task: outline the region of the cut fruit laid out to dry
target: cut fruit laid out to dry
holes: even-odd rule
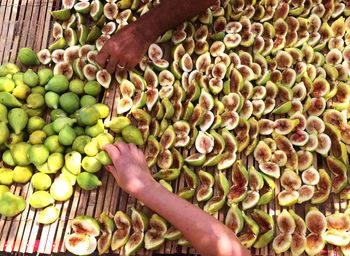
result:
[[[95,63],[96,56],[111,35],[147,12],[160,2],[156,0],[100,0],[84,1],[62,0],[62,9],[51,11],[54,22],[52,32],[53,43],[36,53],[31,48],[21,48],[18,53],[18,65],[4,62],[0,67],[0,149],[2,160],[0,170],[0,215],[11,219],[28,208],[39,209],[36,219],[38,224],[51,225],[60,219],[60,210],[56,205],[74,198],[76,188],[93,192],[106,185],[102,181],[103,168],[112,162],[102,146],[119,141],[137,144],[145,153],[147,163],[157,181],[167,189],[219,219],[235,232],[244,246],[265,255],[275,253],[279,255],[289,250],[294,255],[315,255],[332,246],[337,247],[345,255],[350,255],[350,209],[324,210],[330,199],[336,196],[342,205],[350,199],[349,169],[350,139],[350,6],[341,0],[303,0],[299,1],[255,0],[219,0],[203,13],[163,34],[149,48],[146,55],[133,71],[118,70],[112,75]],[[65,249],[78,256],[113,251],[126,255],[135,255],[143,249],[156,250],[170,242],[178,246],[192,247],[181,233],[160,216],[152,212],[139,201],[125,211],[103,212],[98,219],[85,215],[71,217],[70,223],[72,231],[64,241]],[[27,198],[14,194],[12,187],[28,183],[33,191]],[[102,102],[100,96],[117,87],[113,103]],[[171,46],[170,58],[166,57],[165,46]]]

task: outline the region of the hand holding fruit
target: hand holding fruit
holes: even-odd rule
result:
[[[139,193],[154,182],[148,167],[143,153],[133,144],[127,144],[122,142],[114,145],[108,143],[104,148],[108,153],[112,161],[114,166],[108,166],[106,167],[113,175],[121,188],[128,193],[132,195],[137,197]]]
[[[106,67],[109,73],[113,73],[117,68],[124,69],[132,69],[140,62],[142,58],[145,54],[151,42],[150,38],[146,38],[145,33],[142,32],[142,30],[138,29],[138,23],[136,22],[131,24],[124,27],[106,42],[102,49],[97,56],[96,59],[97,64],[104,68]]]

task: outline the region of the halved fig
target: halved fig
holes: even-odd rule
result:
[[[251,190],[249,191],[248,191],[246,196],[244,200],[242,202],[242,209],[245,210],[252,208],[257,204],[260,198],[260,196],[259,192]]]
[[[244,225],[244,221],[241,210],[239,209],[237,205],[233,204],[230,208],[226,215],[225,221],[225,225],[229,227],[235,234],[238,234],[242,230]]]
[[[101,227],[102,234],[98,240],[98,243],[97,248],[99,253],[102,254],[108,252],[108,251],[110,247],[112,238],[112,234],[114,230],[115,226],[113,220],[104,212],[100,214],[99,221],[102,224]]]
[[[280,206],[291,206],[297,203],[299,197],[299,193],[296,191],[285,191],[287,190],[280,192],[278,195],[278,202]]]
[[[325,98],[321,97],[317,98],[312,98],[310,102],[310,107],[303,109],[305,110],[307,109],[307,111],[309,115],[320,116],[325,110],[326,106],[326,102]]]
[[[146,161],[149,167],[153,166],[156,163],[157,157],[160,152],[160,147],[159,143],[155,137],[156,136],[150,135],[147,140],[146,146],[145,149],[145,153]]]
[[[264,185],[264,182],[262,174],[255,169],[254,166],[250,166],[248,173],[249,175],[249,187],[253,190],[258,191],[262,189]]]
[[[97,236],[100,234],[100,226],[96,220],[91,217],[87,216],[79,216],[75,217],[71,224],[72,226],[73,231],[78,234],[82,234],[96,237]]]
[[[295,222],[295,227],[294,234],[298,234],[302,236],[305,236],[306,234],[307,228],[306,230],[306,225],[304,221],[300,216],[296,214],[294,210],[290,209],[288,211],[293,218]]]
[[[304,150],[300,150],[297,152],[298,158],[298,169],[302,171],[305,170],[311,166],[313,162],[313,154],[309,151]]]
[[[307,144],[309,139],[309,134],[307,132],[300,130],[299,130],[290,136],[290,140],[293,145],[298,146],[303,146]]]
[[[129,239],[131,227],[131,222],[130,217],[123,212],[118,210],[114,217],[114,221],[117,229],[113,234],[112,238],[111,249],[114,251],[120,248],[126,244]]]
[[[296,226],[295,221],[292,215],[285,209],[277,216],[277,225],[279,229],[280,232],[286,234],[290,234],[294,233]]]
[[[281,150],[277,150],[275,151],[274,151],[271,157],[271,161],[275,163],[280,167],[282,167],[286,165],[287,161],[288,161],[287,156],[285,152]]]
[[[292,241],[290,249],[293,255],[302,255],[305,250],[306,244],[306,240],[305,235],[303,236],[297,233],[294,233],[292,236]]]
[[[275,139],[277,147],[281,150],[285,152],[287,156],[288,161],[287,159],[286,167],[292,169],[292,170],[296,170],[298,167],[298,156],[293,147],[291,143],[288,138],[282,135],[274,134],[273,133],[273,138]]]
[[[293,131],[295,127],[299,124],[299,120],[295,119],[292,119],[282,118],[275,121],[275,132],[279,134],[284,135],[288,134],[292,131]]]
[[[201,169],[198,173],[198,176],[201,184],[197,192],[196,199],[197,197],[197,201],[201,202],[202,201],[207,201],[212,197],[213,193],[213,189],[214,183],[215,181],[213,176],[209,173],[202,170]]]
[[[272,245],[272,246],[274,250],[277,254],[282,254],[282,253],[287,251],[290,247],[292,242],[292,235],[290,234],[286,234],[282,233],[280,234],[274,238]]]
[[[320,253],[323,249],[325,245],[325,241],[322,235],[323,234],[310,233],[306,238],[306,243],[305,252],[309,255],[316,255]]]
[[[270,160],[271,159],[271,155],[272,153],[270,148],[264,141],[260,141],[255,148],[254,153],[254,157],[256,161],[261,162],[266,162]]]
[[[158,167],[160,167],[162,169],[168,169],[172,166],[173,162],[173,156],[170,150],[168,149],[164,149],[166,150],[163,150],[159,153],[157,163]]]
[[[187,187],[184,187],[179,190],[178,194],[181,198],[186,199],[190,199],[194,196],[196,189],[198,186],[199,181],[195,173],[191,169],[186,166],[183,166],[183,171]]]
[[[97,247],[97,242],[95,237],[89,235],[77,233],[73,233],[68,236],[65,241],[65,246],[68,251],[76,255],[89,255],[95,252],[95,251]]]
[[[275,127],[275,122],[269,119],[260,119],[258,122],[260,134],[263,135],[270,135],[273,131]]]
[[[324,133],[320,133],[322,134],[318,134],[318,145],[316,149],[316,152],[324,156],[326,156],[328,153],[331,147],[331,141],[330,137],[326,134]]]
[[[332,182],[331,179],[328,174],[324,169],[319,169],[320,176],[320,180],[318,184],[317,185],[318,190],[315,192],[311,202],[314,204],[319,204],[325,202],[328,198],[331,191],[332,186]]]
[[[164,237],[168,240],[173,241],[180,239],[182,236],[182,235],[181,231],[177,230],[175,227],[171,226],[172,227],[168,228],[166,233]]]
[[[229,184],[226,176],[220,171],[216,173],[215,178],[215,196],[210,199],[205,205],[203,209],[206,213],[213,214],[217,212],[224,206],[226,195],[228,194],[229,190]]]
[[[314,133],[320,134],[324,132],[325,128],[325,124],[322,119],[316,116],[309,116],[306,122],[306,129],[309,134]]]
[[[178,168],[174,168],[170,169],[161,169],[160,171],[153,175],[153,177],[158,179],[162,179],[166,181],[170,181],[174,180],[178,178],[180,174],[180,169]]]
[[[200,166],[205,163],[206,158],[205,154],[197,153],[195,153],[191,155],[186,158],[185,161],[186,162],[190,165],[195,166]]]
[[[231,167],[235,162],[237,158],[237,156],[235,152],[230,152],[228,151],[223,153],[221,158],[217,166],[218,170],[223,170]]]
[[[344,213],[341,213],[337,212],[326,217],[327,225],[327,229],[330,230],[334,230],[342,232],[348,231],[350,228],[350,216]]]
[[[301,180],[298,174],[295,172],[291,170],[287,169],[285,169],[280,178],[281,186],[287,190],[298,190],[301,186]]]
[[[230,205],[234,203],[237,203],[244,200],[247,194],[247,188],[249,176],[247,171],[240,161],[236,161],[236,162],[233,167],[232,172],[232,182],[233,184],[230,189],[227,198],[227,204]]]
[[[280,176],[280,168],[276,163],[272,162],[261,162],[263,163],[259,163],[259,169],[264,173],[271,177],[278,179]]]
[[[305,222],[307,227],[310,232],[314,233],[319,234],[323,233],[326,229],[327,227],[327,223],[326,218],[323,214],[323,213],[319,211],[316,207],[311,207],[305,217]]]
[[[148,250],[155,250],[157,249],[164,243],[165,239],[164,237],[167,231],[167,224],[165,220],[158,215],[154,213],[149,221],[150,230],[149,228],[145,234],[144,241],[145,248]]]
[[[298,193],[299,193],[298,204],[300,204],[304,202],[306,202],[312,199],[315,192],[315,187],[311,185],[304,185],[299,188]]]
[[[307,185],[317,185],[319,183],[320,177],[319,172],[313,167],[311,167],[302,172],[302,177],[303,183]]]
[[[323,236],[325,240],[328,244],[331,244],[337,246],[345,246],[349,244],[350,242],[350,233],[345,231],[333,230],[329,230],[325,232]]]

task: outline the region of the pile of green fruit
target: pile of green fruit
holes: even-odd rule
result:
[[[213,215],[220,211],[226,212],[225,223],[235,232],[245,247],[263,248],[271,243],[277,254],[290,250],[297,255],[305,253],[312,255],[319,253],[327,242],[347,250],[348,228],[331,229],[328,235],[323,235],[324,229],[316,231],[309,227],[311,220],[306,220],[310,234],[295,228],[296,222],[304,222],[291,210],[285,210],[277,219],[278,234],[273,218],[260,209],[276,198],[279,206],[288,207],[307,202],[316,205],[325,203],[331,194],[340,194],[340,200],[350,200],[349,171],[350,131],[350,84],[350,7],[339,0],[292,0],[288,1],[266,0],[221,0],[203,13],[167,32],[149,47],[148,53],[133,71],[118,70],[113,76],[94,62],[95,56],[112,34],[148,11],[160,1],[138,0],[100,0],[86,1],[62,0],[63,9],[51,12],[56,21],[53,27],[54,43],[37,53],[27,48],[19,50],[19,61],[26,66],[47,65],[36,72],[30,69],[22,73],[15,64],[3,64],[0,68],[0,149],[5,167],[0,169],[0,214],[11,217],[26,209],[24,199],[7,192],[12,183],[31,183],[36,190],[29,200],[32,207],[41,209],[39,222],[47,224],[56,220],[60,214],[52,204],[56,201],[65,201],[71,197],[76,181],[82,189],[93,190],[102,184],[96,173],[112,161],[102,149],[105,144],[121,140],[136,144],[144,149],[148,165],[157,170],[154,177],[171,192],[178,177],[184,177],[186,185],[177,192],[180,197],[192,201]],[[163,243],[167,233],[166,224],[157,214],[151,218],[149,231],[144,235],[147,226],[134,228],[139,245],[128,245],[125,233],[129,234],[132,225],[130,219],[121,214],[115,222],[120,233],[116,236],[126,238],[112,244],[112,250],[122,249],[131,254],[144,242],[147,249],[156,249]],[[116,80],[120,94],[116,99],[116,116],[109,121],[110,107],[97,101],[97,97]],[[86,251],[80,252],[72,245],[66,247],[75,254],[84,254],[95,250],[97,232],[82,232],[74,228],[76,235],[73,240],[82,242]],[[190,245],[174,229],[170,229],[173,239],[181,245]],[[171,58],[166,60],[161,46],[165,43],[172,46]],[[255,164],[246,169],[243,156],[254,157]],[[102,236],[104,240],[111,240],[113,228],[112,223]],[[285,217],[291,221],[282,227],[278,219]],[[276,182],[281,185],[281,190],[275,195]],[[50,113],[47,120],[43,118],[48,109]],[[349,219],[339,218],[346,223]]]

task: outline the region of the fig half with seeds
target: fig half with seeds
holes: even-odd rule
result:
[[[150,227],[145,234],[144,241],[145,248],[148,250],[155,250],[159,248],[164,242],[165,241],[165,237],[164,237],[167,231],[167,224],[165,220],[158,215],[157,214],[153,214],[149,221],[149,225]]]
[[[232,184],[233,184],[230,189],[227,198],[227,204],[230,205],[234,203],[237,203],[244,200],[247,195],[247,189],[249,176],[247,171],[240,160],[234,164],[232,171]]]
[[[122,211],[118,211],[115,215],[114,217],[114,221],[117,229],[113,234],[112,238],[111,249],[114,251],[120,248],[126,244],[129,238],[130,234],[131,226],[131,222],[130,217],[123,212]]]

